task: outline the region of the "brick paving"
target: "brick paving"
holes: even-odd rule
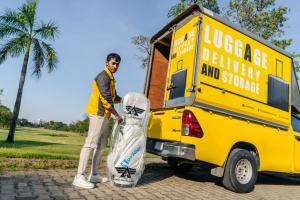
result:
[[[220,179],[213,177],[208,173],[202,171],[197,167],[187,174],[176,174],[168,168],[167,164],[159,159],[149,159],[143,176],[136,188],[125,188],[115,187],[107,183],[97,184],[97,187],[93,189],[82,189],[72,186],[72,182],[77,169],[67,170],[38,170],[0,172],[0,200],[8,200],[12,199],[23,200],[50,200],[55,199],[59,200],[70,199],[84,199],[91,200],[95,199],[130,200],[135,200],[139,199],[148,200],[167,199],[165,200],[206,199],[220,199],[224,200],[229,199],[237,199],[244,200],[249,199],[258,200],[270,199],[274,200],[279,199],[300,199],[300,178],[286,178],[286,176],[272,175],[264,174],[260,175],[254,191],[247,194],[237,194],[224,189],[220,183]],[[105,168],[101,168],[101,172],[105,175]]]

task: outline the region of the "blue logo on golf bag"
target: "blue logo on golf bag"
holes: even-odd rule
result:
[[[135,149],[134,150],[127,159],[125,159],[121,162],[121,166],[125,168],[128,167],[129,164],[132,159],[141,149],[140,145],[139,147],[138,147]]]

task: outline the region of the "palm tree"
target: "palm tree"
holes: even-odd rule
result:
[[[5,10],[3,14],[0,17],[0,41],[5,43],[0,46],[0,65],[9,57],[17,57],[24,55],[23,63],[20,77],[19,86],[15,103],[9,133],[6,141],[12,143],[14,142],[14,135],[20,108],[24,84],[26,76],[29,57],[32,52],[33,66],[33,70],[32,74],[37,76],[39,78],[41,75],[41,71],[44,65],[45,65],[49,73],[55,69],[58,62],[57,55],[55,51],[49,43],[46,42],[49,40],[54,41],[55,38],[58,32],[58,26],[52,21],[47,23],[43,22],[37,23],[36,18],[36,10],[38,2],[37,0],[29,0],[15,11],[11,10]]]
[[[0,89],[0,97],[2,95],[3,91],[3,89]],[[0,106],[1,104],[1,98],[0,100]]]

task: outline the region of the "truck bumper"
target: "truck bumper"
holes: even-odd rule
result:
[[[148,139],[147,142],[147,152],[155,154],[160,155],[163,157],[174,157],[188,160],[195,161],[195,146],[191,144],[187,144],[179,142],[169,142],[161,141],[150,139]]]

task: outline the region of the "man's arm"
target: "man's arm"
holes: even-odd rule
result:
[[[120,103],[122,99],[123,98],[118,95],[116,89],[115,91],[116,96],[115,99],[115,103]]]
[[[110,78],[106,76],[105,75],[104,73],[100,73],[96,78],[95,80],[97,84],[99,91],[104,99],[105,100],[104,103],[106,105],[103,105],[106,109],[111,110],[113,106],[113,103],[110,91]]]
[[[105,109],[109,110],[116,118],[119,123],[122,122],[122,118],[121,117],[118,113],[114,108],[114,107],[111,94],[110,91],[110,81],[111,81],[109,77],[102,73],[103,74],[99,74],[96,78],[96,81],[99,91],[104,99],[106,101],[102,103],[105,105],[103,105]]]

